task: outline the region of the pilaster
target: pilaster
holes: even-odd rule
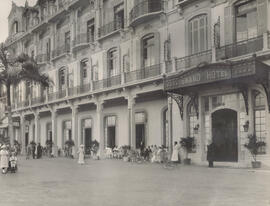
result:
[[[40,119],[39,112],[35,112],[34,116],[35,118],[35,136],[34,134],[35,139],[34,141],[38,143],[40,143]]]
[[[77,153],[78,145],[78,137],[79,139],[78,134],[78,110],[79,106],[78,105],[74,105],[71,107],[72,111],[72,138],[75,144],[75,149],[71,151],[73,151],[73,156],[75,157]]]
[[[25,139],[25,121],[24,116],[22,113],[20,116],[20,131],[22,147],[21,153],[24,154],[22,155],[26,154],[26,150]]]
[[[104,134],[104,125],[103,112],[104,102],[102,101],[97,101],[96,104],[97,121],[97,139],[99,140],[99,144],[100,156],[103,157],[104,155],[104,151],[105,147],[104,142],[105,139]]]

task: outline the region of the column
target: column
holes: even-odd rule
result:
[[[133,148],[137,147],[136,146],[135,131],[135,111],[134,113],[135,98],[133,97],[128,97],[128,113],[129,129],[129,145]]]
[[[22,113],[20,116],[20,129],[21,143],[22,145],[21,152],[23,156],[26,152],[25,141],[25,125],[24,116]]]
[[[53,149],[53,154],[54,156],[58,156],[57,149],[58,151],[57,142],[57,110],[53,109],[51,111],[51,117],[52,129],[52,133]]]
[[[78,145],[78,137],[79,139],[78,134],[78,105],[74,105],[71,107],[72,111],[72,138],[74,142],[75,146],[74,149],[72,149],[73,156],[76,157],[77,153]]]
[[[170,153],[172,153],[173,143],[173,123],[172,110],[173,102],[171,97],[169,97],[168,100],[168,113],[169,117],[168,121],[169,131],[169,149]]]
[[[104,102],[97,102],[96,104],[97,120],[97,137],[99,140],[99,144],[100,156],[103,157],[104,155],[104,147],[105,149],[104,140],[104,128],[103,111],[103,106]]]
[[[269,47],[268,49],[268,32],[264,32],[266,33],[263,33],[263,51],[270,49]]]
[[[34,135],[35,139],[34,141],[37,143],[40,143],[40,120],[39,122],[40,118],[39,113],[37,112],[34,114],[35,118],[35,137]]]

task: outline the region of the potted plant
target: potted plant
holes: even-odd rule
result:
[[[122,147],[122,156],[124,161],[127,162],[129,161],[129,152],[131,148],[129,147],[131,146],[125,145],[123,146]]]
[[[99,146],[99,142],[97,140],[93,140],[95,141],[92,141],[91,146],[92,144],[91,150],[93,154],[93,159],[95,160],[99,160],[99,154],[98,156]]]
[[[187,137],[185,138],[181,138],[181,141],[180,142],[181,146],[185,149],[186,155],[185,159],[184,160],[184,164],[189,165],[191,164],[191,160],[192,159],[188,158],[188,154],[192,152],[192,150],[194,142],[194,138],[192,137]]]
[[[247,137],[248,141],[244,146],[248,149],[252,156],[254,161],[250,162],[252,163],[252,167],[255,168],[260,168],[261,166],[261,162],[259,161],[257,161],[257,156],[259,152],[259,149],[267,144],[263,141],[258,141],[258,140],[255,134],[249,134]]]

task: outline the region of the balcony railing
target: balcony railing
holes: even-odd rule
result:
[[[56,92],[50,93],[48,95],[48,101],[52,101],[66,97],[66,89],[63,89]]]
[[[155,65],[147,67],[137,70],[126,73],[125,74],[125,82],[129,82],[139,80],[148,78],[157,76],[161,74],[161,64],[156,64],[158,65]]]
[[[50,61],[50,54],[38,54],[36,58],[37,63],[40,64],[45,63]]]
[[[59,47],[52,51],[52,58],[54,58],[58,57],[62,55],[70,52],[70,44],[66,44],[64,45]]]
[[[45,96],[41,96],[39,97],[33,98],[31,99],[31,103],[32,105],[44,103],[46,99],[46,97]]]
[[[121,84],[121,75],[115,75],[117,76],[113,76],[106,79],[95,81],[93,83],[93,89],[95,90],[104,89],[102,88],[107,88],[119,85]]]
[[[116,20],[106,24],[99,28],[98,33],[99,38],[100,38],[114,32],[123,28],[124,28],[125,22],[125,20],[123,19],[118,19],[120,20]]]
[[[163,1],[161,0],[146,0],[134,6],[132,10],[131,10],[129,15],[130,17],[130,22],[134,21],[135,19],[139,17],[150,13],[162,11],[163,9]]]
[[[258,36],[260,37],[257,37],[234,43],[229,45],[226,45],[221,47],[216,50],[216,59],[219,60],[223,60],[227,59],[244,55],[254,53],[263,49],[263,36]]]
[[[81,86],[72,87],[68,89],[69,95],[70,96],[81,94],[86,93],[90,91],[91,91],[91,85],[89,82],[88,84],[80,85]]]
[[[90,35],[89,35],[86,33],[82,33],[77,35],[76,36],[74,41],[73,39],[73,47],[84,44],[88,44],[89,43],[94,42],[94,36]]]
[[[198,66],[200,63],[205,62],[210,63],[212,60],[212,51],[210,50],[209,50],[202,52],[198,53],[183,57],[176,59],[175,66],[176,64],[176,70],[181,70],[189,68]]]

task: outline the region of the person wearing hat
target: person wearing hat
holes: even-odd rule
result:
[[[4,145],[1,147],[0,156],[0,166],[2,170],[2,172],[3,174],[7,172],[9,159],[9,152],[7,150],[6,145]]]
[[[84,146],[82,143],[79,148],[78,155],[79,153],[79,157],[78,162],[80,164],[84,164],[85,163],[84,160]]]

